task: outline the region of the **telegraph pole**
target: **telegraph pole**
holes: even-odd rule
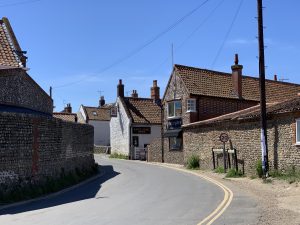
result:
[[[268,153],[267,132],[267,126],[266,105],[265,80],[265,70],[264,49],[264,45],[263,24],[263,11],[262,0],[257,0],[258,22],[258,28],[259,50],[259,70],[260,92],[260,98],[261,120],[261,139],[262,161],[262,166],[264,178],[266,178],[268,175],[269,166],[268,161]]]

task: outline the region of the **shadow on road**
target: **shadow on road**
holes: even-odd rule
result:
[[[98,192],[101,188],[102,184],[120,174],[112,169],[114,168],[108,164],[104,166],[100,166],[100,170],[106,172],[102,176],[97,179],[77,188],[73,190],[68,191],[62,194],[44,200],[40,200],[20,206],[7,208],[7,209],[0,210],[0,215],[9,214],[16,214],[24,212],[37,210],[56,206],[83,200],[94,198]]]

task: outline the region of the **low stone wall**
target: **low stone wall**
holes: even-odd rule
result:
[[[94,164],[93,147],[93,127],[89,125],[69,122],[51,117],[41,117],[37,116],[13,113],[8,113],[0,112],[0,184],[9,184],[19,182],[23,180],[34,180],[37,182],[42,182],[48,177],[54,178],[59,177],[62,172],[66,173],[73,172],[77,169],[90,170]]]
[[[179,164],[183,165],[184,163],[184,159],[183,155],[184,155],[182,150],[169,150],[169,145],[168,138],[164,138],[164,162],[167,163]],[[161,162],[162,158],[161,157],[161,138],[157,138],[153,140],[149,146],[148,144],[148,161],[153,162]]]
[[[154,139],[153,139],[151,143],[147,146],[148,150],[148,161],[151,162],[161,162],[162,158],[161,157],[162,153],[161,155],[161,138],[156,138]]]
[[[102,146],[94,145],[94,154],[109,154],[110,152],[111,147],[109,146]]]
[[[239,122],[232,121],[228,122],[222,122],[222,124],[214,124],[191,128],[185,128],[183,134],[184,158],[185,162],[193,153],[200,157],[200,168],[207,169],[212,169],[213,165],[212,160],[212,148],[222,148],[222,144],[219,140],[220,134],[224,132],[228,134],[232,142],[233,147],[237,149],[238,159],[244,161],[245,173],[251,174],[255,173],[257,161],[261,159],[260,126],[260,121]],[[300,146],[295,146],[295,117],[292,115],[285,115],[268,121],[268,144],[270,168],[275,168],[281,170],[287,169],[293,166],[300,166]],[[222,158],[220,158],[219,165],[222,166]],[[229,143],[227,143],[225,148],[230,148]]]

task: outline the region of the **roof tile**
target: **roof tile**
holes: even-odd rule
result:
[[[231,74],[227,73],[191,67],[180,65],[175,65],[175,70],[183,81],[186,87],[191,94],[197,95],[201,95],[217,97],[232,98],[237,98],[237,96],[233,93],[232,76]],[[267,102],[281,101],[286,99],[295,97],[300,91],[300,85],[284,82],[270,80],[266,80],[266,94]],[[254,77],[243,76],[242,81],[242,96],[244,100],[260,101],[259,83],[259,79]]]
[[[153,99],[143,98],[138,98],[124,97],[126,98],[122,99],[126,107],[127,112],[130,114],[133,123],[146,124],[161,124],[161,110],[159,106],[155,103],[154,104]]]

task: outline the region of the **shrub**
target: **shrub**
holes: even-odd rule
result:
[[[223,167],[220,166],[218,167],[214,170],[214,172],[219,173],[225,173],[225,171]]]
[[[242,171],[238,170],[240,171],[236,171],[235,169],[229,169],[226,175],[227,178],[231,178],[242,177],[243,175]]]
[[[113,153],[108,157],[111,158],[124,159],[128,159],[128,156],[127,155],[115,152]]]
[[[292,167],[286,170],[287,171],[282,171],[274,170],[270,172],[270,176],[276,178],[280,179],[285,180],[289,183],[299,182],[300,180],[300,170],[297,170],[293,165]]]
[[[187,166],[185,166],[189,169],[199,169],[200,165],[199,160],[200,162],[199,156],[193,154],[193,155],[190,156],[187,161]]]
[[[256,172],[259,178],[262,178],[263,175],[262,162],[261,160],[258,160],[256,164]]]

